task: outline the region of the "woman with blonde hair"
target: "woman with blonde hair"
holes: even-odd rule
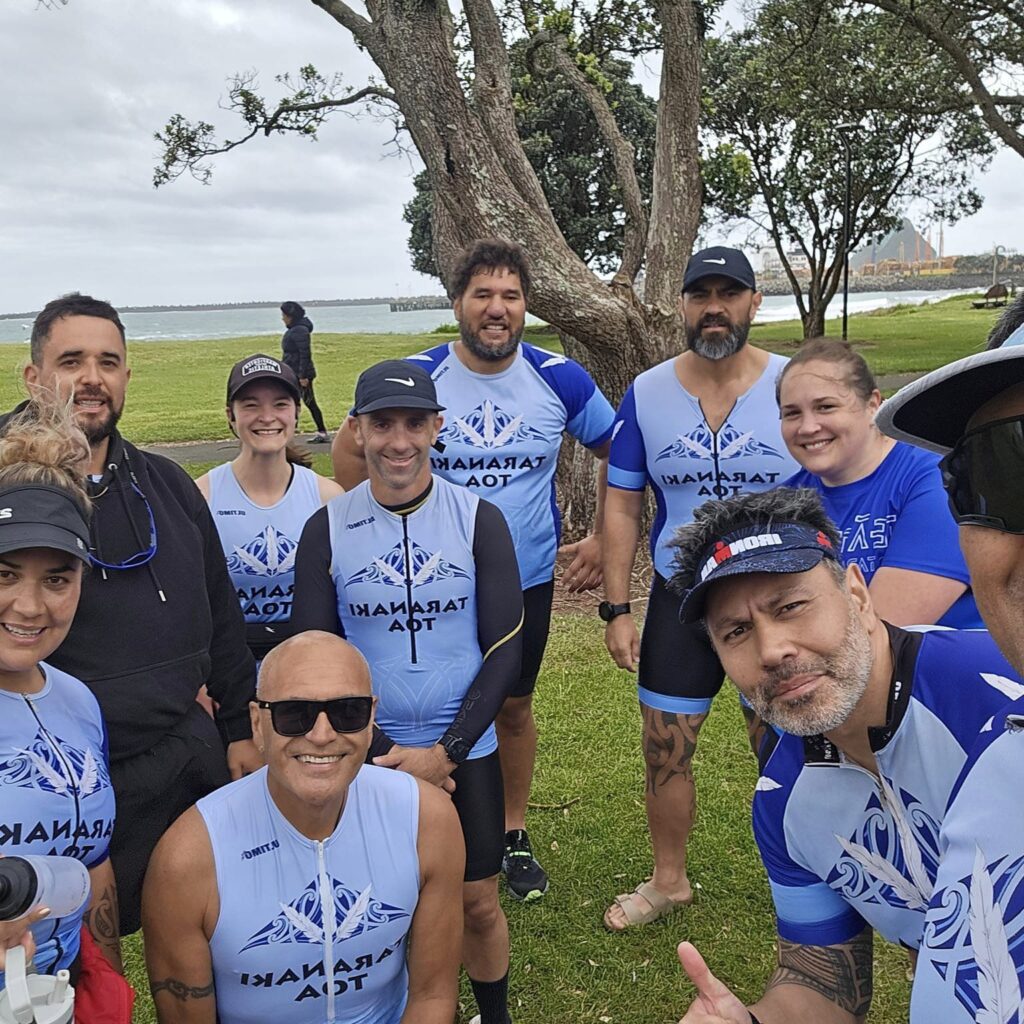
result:
[[[3,846],[5,856],[62,856],[78,858],[88,869],[92,894],[80,911],[55,920],[43,906],[16,920],[0,923],[0,971],[8,948],[24,944],[40,974],[69,969],[76,985],[81,964],[94,951],[89,938],[112,968],[121,973],[116,887],[107,851],[116,813],[109,775],[106,732],[96,698],[81,681],[45,662],[66,638],[78,605],[83,577],[89,564],[89,502],[83,481],[91,450],[68,411],[36,398],[8,424],[0,440],[0,818],[10,839]],[[88,1024],[89,1016],[76,1014],[76,1018]]]
[[[782,370],[776,388],[783,438],[791,454],[804,469],[786,481],[786,485],[817,489],[842,538],[842,563],[856,562],[865,576],[877,614],[894,625],[937,624],[959,628],[979,628],[982,624],[969,584],[969,575],[959,548],[957,528],[943,491],[938,456],[887,437],[873,423],[883,397],[865,360],[845,342],[820,338],[807,341]]]

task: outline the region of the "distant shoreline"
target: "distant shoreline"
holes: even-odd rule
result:
[[[957,274],[941,276],[912,276],[892,278],[856,276],[850,279],[850,294],[884,291],[934,291],[975,289],[983,292],[991,283],[991,276],[988,272],[975,274]],[[276,301],[237,302],[173,305],[118,306],[119,313],[205,312],[260,308],[277,308],[281,304]],[[443,296],[424,296],[406,297],[383,296],[353,299],[323,299],[303,300],[302,305],[309,309],[328,306],[375,306],[388,305],[393,302],[414,303],[420,300],[435,300]],[[760,280],[759,285],[765,295],[783,296],[792,294],[787,280],[775,278]],[[35,319],[38,311],[0,313],[0,320]],[[1013,272],[999,274],[999,280],[1024,288],[1024,275]]]

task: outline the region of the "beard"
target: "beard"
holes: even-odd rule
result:
[[[115,430],[121,415],[121,409],[115,410],[112,406],[108,405],[106,414],[103,418],[98,420],[94,417],[83,420],[76,417],[75,421],[79,428],[83,432],[91,448],[95,447],[111,436]],[[96,397],[87,395],[85,397]]]
[[[746,344],[752,321],[733,323],[725,316],[709,315],[702,318],[695,327],[686,326],[686,336],[689,349],[702,358],[717,361],[733,355],[740,351]],[[722,338],[706,339],[703,335],[704,327],[719,326],[727,328],[727,332]]]
[[[473,355],[482,360],[493,362],[502,361],[515,353],[521,341],[521,330],[518,335],[513,335],[510,330],[508,340],[497,346],[484,342],[478,334],[474,334],[466,325],[460,323],[460,340]]]
[[[793,735],[806,736],[824,734],[842,725],[853,712],[867,688],[872,666],[870,638],[851,604],[849,618],[841,644],[832,655],[794,665],[787,665],[761,679],[753,693],[745,696],[758,715],[773,726]],[[808,695],[791,700],[776,699],[775,693],[780,684],[791,678],[808,674],[826,675],[829,680]]]

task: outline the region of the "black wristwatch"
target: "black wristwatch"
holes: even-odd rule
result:
[[[621,615],[630,613],[631,607],[629,602],[613,604],[607,601],[602,601],[598,607],[598,613],[601,619],[607,623]]]
[[[466,759],[471,749],[471,745],[465,740],[458,737],[450,736],[440,738],[439,742],[451,762],[456,765],[462,764]]]

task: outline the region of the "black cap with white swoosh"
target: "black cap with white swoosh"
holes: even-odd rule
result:
[[[410,408],[442,411],[445,407],[439,404],[433,380],[424,368],[408,360],[387,360],[371,366],[361,373],[356,383],[354,403],[351,414],[355,416],[388,408]]]
[[[717,246],[701,250],[691,256],[686,267],[682,289],[684,293],[702,278],[713,276],[723,276],[734,280],[746,287],[756,291],[756,280],[751,264],[743,252],[734,248]]]

